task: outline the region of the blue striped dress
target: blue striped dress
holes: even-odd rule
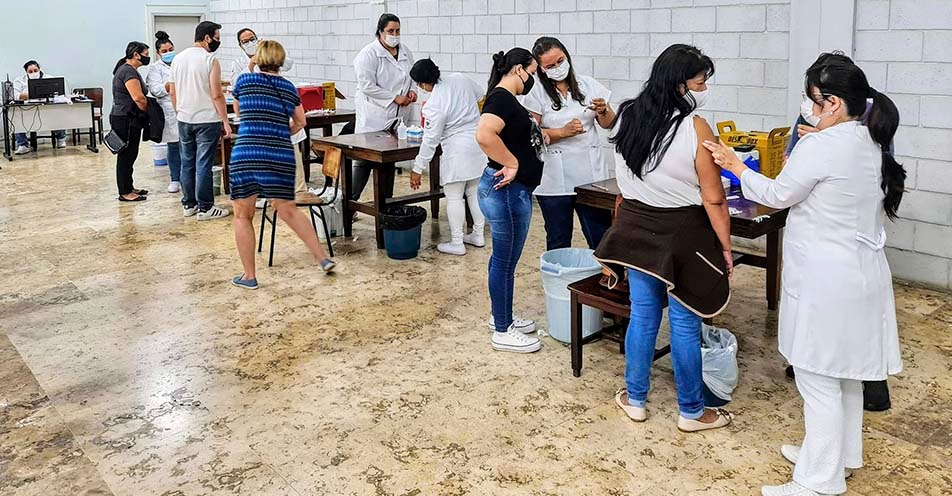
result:
[[[234,84],[233,95],[238,100],[240,113],[239,133],[229,162],[229,179],[232,199],[243,199],[257,195],[264,198],[290,200],[295,200],[295,181],[296,163],[293,145],[290,140],[290,119],[300,102],[299,94],[291,82],[279,76],[260,73],[248,73],[240,76]]]

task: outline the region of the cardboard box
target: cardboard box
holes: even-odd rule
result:
[[[784,164],[784,154],[790,138],[790,127],[781,127],[768,132],[762,131],[737,131],[734,121],[723,121],[716,124],[720,140],[732,147],[753,145],[760,155],[760,172],[769,178],[777,178]]]

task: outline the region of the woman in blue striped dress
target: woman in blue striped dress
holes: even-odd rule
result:
[[[278,216],[294,230],[314,256],[316,261],[326,273],[334,268],[335,263],[327,257],[308,218],[295,205],[295,156],[291,136],[302,131],[306,121],[297,90],[293,84],[279,75],[279,69],[285,61],[285,50],[276,41],[261,41],[255,56],[261,73],[242,74],[234,83],[234,110],[240,117],[240,127],[229,165],[229,179],[235,215],[234,222],[236,242],[244,272],[232,280],[234,285],[248,289],[257,289],[255,266],[255,234],[252,220],[255,214],[255,202],[258,196],[271,200]]]

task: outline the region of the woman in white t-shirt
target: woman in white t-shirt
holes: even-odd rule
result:
[[[610,211],[577,204],[574,187],[613,177],[613,171],[609,164],[610,156],[603,151],[596,127],[608,129],[616,115],[608,103],[612,92],[593,78],[575,73],[569,52],[557,38],[541,37],[534,43],[533,54],[539,64],[537,75],[540,84],[534,86],[523,103],[543,129],[548,141],[548,150],[541,184],[533,193],[539,203],[545,224],[547,250],[571,247],[574,227],[573,211],[577,213],[588,247],[595,248],[612,222]]]

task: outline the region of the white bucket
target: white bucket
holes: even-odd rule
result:
[[[154,143],[150,146],[152,147],[152,151],[154,166],[158,167],[163,166],[168,166],[168,151],[167,144],[163,143]]]
[[[223,190],[222,189],[222,175],[223,168],[220,166],[212,166],[213,182],[213,187],[214,195],[221,195]]]
[[[560,342],[571,343],[571,303],[568,285],[601,272],[601,266],[595,261],[592,249],[564,248],[545,252],[540,258],[542,283],[545,291],[545,301],[549,335]],[[588,306],[582,306],[582,324],[583,337],[587,337],[601,329],[603,312]]]

